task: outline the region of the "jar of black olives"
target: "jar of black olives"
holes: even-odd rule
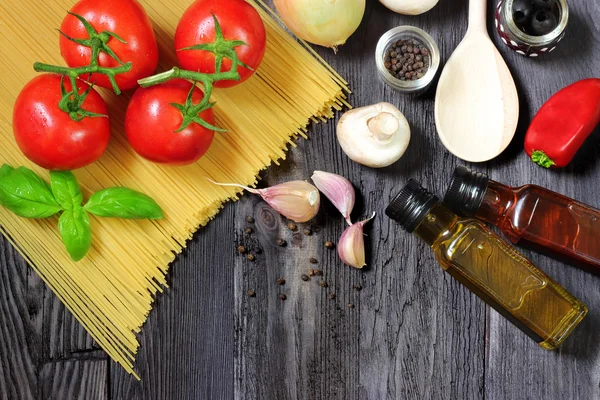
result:
[[[500,0],[496,9],[495,25],[502,41],[518,54],[529,57],[536,57],[553,51],[564,36],[569,17],[569,12],[567,0]]]

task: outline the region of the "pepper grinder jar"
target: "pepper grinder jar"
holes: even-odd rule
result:
[[[519,27],[515,21],[513,13],[513,4],[518,0],[500,0],[496,8],[495,17],[495,25],[498,33],[503,43],[520,55],[533,58],[554,51],[558,44],[564,37],[566,28],[569,18],[569,12],[567,0],[556,0],[551,12],[556,16],[557,22],[556,27],[551,31],[544,35],[536,36],[527,33]]]

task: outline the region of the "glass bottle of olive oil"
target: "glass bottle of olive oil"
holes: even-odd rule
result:
[[[431,246],[437,260],[443,269],[481,298],[545,349],[555,349],[563,342],[587,313],[587,307],[529,261],[508,243],[477,220],[460,218],[439,201],[437,197],[430,193],[417,182],[411,179],[385,211],[387,215],[398,222],[407,232],[412,232]]]

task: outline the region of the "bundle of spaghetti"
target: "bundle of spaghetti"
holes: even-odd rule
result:
[[[128,145],[123,129],[124,115],[130,94],[118,96],[106,91],[102,93],[109,107],[112,137],[108,150],[98,162],[74,172],[87,199],[91,193],[107,187],[125,186],[152,196],[165,211],[165,219],[155,221],[140,221],[92,218],[93,243],[89,254],[79,263],[72,262],[59,237],[56,218],[30,220],[18,217],[0,206],[0,230],[111,358],[135,376],[134,363],[139,344],[137,336],[151,309],[154,295],[166,287],[165,275],[170,264],[196,230],[216,215],[224,202],[237,196],[236,188],[212,186],[205,178],[254,185],[259,171],[285,157],[285,151],[299,135],[305,137],[309,121],[324,121],[346,105],[347,83],[308,47],[291,36],[281,27],[265,4],[259,1],[255,5],[263,18],[267,32],[267,49],[263,62],[254,77],[238,87],[214,92],[216,123],[229,131],[217,134],[209,151],[198,163],[184,167],[167,167],[144,161]],[[62,66],[56,30],[73,0],[46,1],[42,7],[36,2],[0,2],[0,77],[0,162],[15,166],[26,165],[48,180],[48,172],[35,166],[22,155],[13,138],[11,124],[13,104],[20,90],[35,74],[31,66],[37,60]],[[160,68],[166,70],[177,63],[171,42],[177,23],[188,3],[173,0],[149,0],[143,3],[154,24],[162,60]]]

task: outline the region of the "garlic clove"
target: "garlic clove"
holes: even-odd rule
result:
[[[278,212],[288,218],[299,223],[306,222],[315,217],[318,212],[320,205],[320,195],[318,189],[311,184],[305,181],[298,180],[287,182],[267,188],[258,190],[258,192],[268,204]]]
[[[207,179],[212,183],[220,186],[237,187],[242,188],[252,193],[260,195],[269,205],[279,213],[289,219],[299,223],[309,221],[317,215],[320,205],[320,195],[318,189],[308,182],[299,180],[287,182],[262,189],[254,189],[243,185],[232,183],[220,183]]]
[[[311,178],[317,187],[333,204],[341,213],[344,217],[349,225],[353,225],[350,219],[350,215],[353,209],[355,201],[355,191],[350,181],[339,175],[321,171],[314,171],[314,172]]]
[[[354,224],[348,227],[343,233],[338,243],[338,254],[344,263],[355,268],[360,269],[366,266],[364,240],[364,233],[363,229],[364,225],[373,219],[375,215],[373,212],[373,216],[363,221]]]
[[[382,102],[377,104],[358,108],[346,112],[340,119],[337,125],[337,135],[338,141],[344,152],[354,161],[373,168],[379,168],[388,166],[395,162],[403,156],[410,142],[410,127],[405,117],[396,107],[389,103]]]

